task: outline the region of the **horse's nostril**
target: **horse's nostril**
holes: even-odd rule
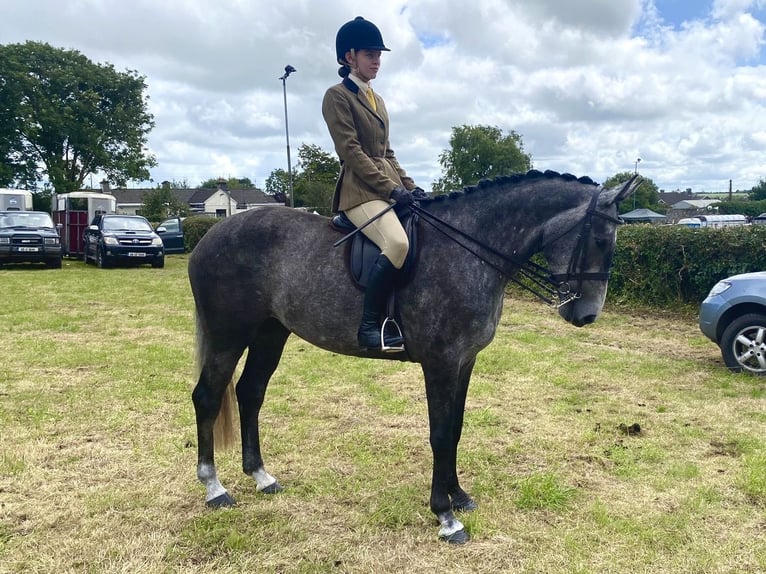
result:
[[[593,323],[597,317],[594,313],[575,320],[573,323],[575,326],[580,327]]]

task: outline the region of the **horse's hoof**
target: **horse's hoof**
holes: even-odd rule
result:
[[[478,509],[478,505],[472,498],[468,498],[460,501],[452,501],[452,509],[457,512],[462,512],[469,513],[477,509]]]
[[[232,507],[238,505],[234,499],[228,492],[224,492],[224,493],[206,502],[207,506],[214,508]]]
[[[283,489],[279,483],[275,482],[270,485],[262,489],[260,492],[264,494],[276,494],[282,491]]]
[[[470,536],[467,531],[463,528],[451,534],[439,537],[444,541],[450,544],[459,545],[467,543],[470,539]]]

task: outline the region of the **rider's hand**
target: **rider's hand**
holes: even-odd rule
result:
[[[428,198],[428,194],[421,188],[419,187],[415,187],[411,192],[413,197],[415,200],[419,200]]]
[[[415,200],[411,192],[402,186],[396,186],[390,194],[390,198],[394,200],[398,205],[408,206],[413,204]]]

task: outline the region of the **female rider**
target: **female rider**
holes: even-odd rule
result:
[[[340,27],[336,37],[336,53],[342,81],[328,89],[323,100],[322,111],[341,164],[332,207],[334,212],[342,211],[359,228],[394,202],[405,206],[426,195],[400,166],[389,143],[389,119],[383,100],[370,86],[370,81],[376,78],[380,67],[381,51],[387,51],[378,27],[359,16]],[[370,274],[365,292],[362,318],[358,333],[358,342],[361,348],[402,347],[402,338],[388,336],[382,341],[380,316],[393,285],[396,273],[403,266],[409,247],[407,236],[395,212],[391,209],[361,231],[382,250]]]

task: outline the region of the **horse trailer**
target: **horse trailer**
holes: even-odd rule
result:
[[[0,188],[0,211],[31,211],[33,208],[33,202],[32,193],[28,190]]]
[[[63,254],[70,257],[82,255],[84,243],[83,239],[85,230],[97,214],[112,214],[116,212],[116,199],[113,195],[93,192],[73,192],[64,194],[52,194],[52,212],[54,223],[60,227],[60,234]]]
[[[743,215],[730,215],[704,215],[681,219],[676,224],[694,228],[716,228],[747,225],[747,217]]]

